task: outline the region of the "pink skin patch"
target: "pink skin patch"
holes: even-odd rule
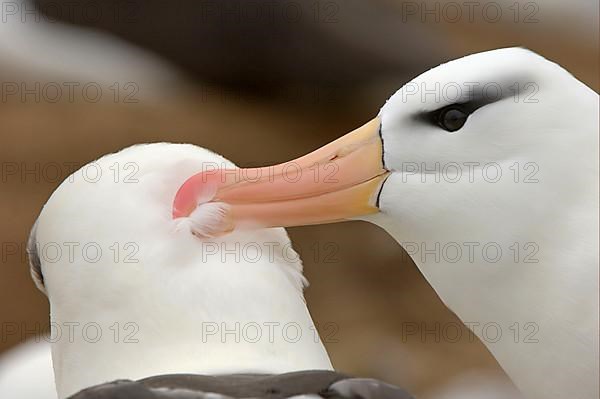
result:
[[[187,179],[177,192],[173,204],[172,215],[174,219],[189,216],[196,208],[200,204],[210,202],[215,196],[220,185],[220,178],[218,174],[201,172],[194,175]]]
[[[193,233],[202,237],[216,237],[232,231],[234,227],[230,212],[230,206],[222,202],[212,202],[216,195],[219,188],[222,184],[220,173],[213,172],[209,173],[203,172],[192,176],[181,186],[177,193],[173,204],[172,215],[173,219],[182,218],[189,218]]]

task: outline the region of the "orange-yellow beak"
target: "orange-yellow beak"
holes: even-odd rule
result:
[[[227,221],[228,230],[245,226],[264,227],[308,225],[338,221],[362,215],[378,212],[376,204],[379,191],[388,173],[383,164],[383,144],[379,133],[380,119],[375,118],[361,127],[311,153],[292,161],[269,167],[241,169],[224,169],[201,172],[189,178],[178,190],[173,205],[173,218],[189,216],[199,204],[207,202],[222,202],[227,204]]]

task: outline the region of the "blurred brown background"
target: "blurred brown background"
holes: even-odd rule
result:
[[[48,302],[30,281],[24,250],[30,227],[48,196],[75,168],[104,155],[135,143],[162,141],[194,143],[220,153],[243,167],[287,160],[314,149],[371,119],[390,94],[418,73],[450,59],[477,51],[516,45],[525,46],[563,65],[582,81],[598,91],[598,1],[546,2],[520,2],[520,15],[513,14],[512,1],[495,2],[504,14],[497,22],[479,12],[488,2],[481,2],[471,21],[464,10],[457,20],[445,1],[409,2],[387,0],[359,1],[301,1],[281,3],[271,18],[246,8],[242,2],[124,2],[130,8],[116,12],[119,2],[97,2],[102,16],[93,18],[82,12],[60,13],[62,7],[44,9],[48,2],[38,1],[43,11],[28,17],[3,10],[0,37],[0,159],[2,167],[0,186],[0,245],[0,321],[48,325]],[[433,335],[408,334],[409,325],[434,329],[460,322],[440,301],[403,250],[386,233],[367,223],[350,223],[289,229],[291,238],[304,259],[305,273],[311,284],[305,295],[336,368],[349,373],[380,378],[402,386],[420,397],[430,397],[456,377],[481,373],[511,385],[493,358],[478,340],[471,341],[465,327],[458,343]],[[1,332],[0,352],[20,343],[22,337]],[[63,82],[80,82],[71,99]],[[290,7],[300,7],[302,14],[282,14]],[[54,102],[56,85],[62,87],[62,97]],[[422,16],[424,6],[437,11]],[[81,88],[92,83],[87,94]],[[97,86],[102,94],[96,103]]]

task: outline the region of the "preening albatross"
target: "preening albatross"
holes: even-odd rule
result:
[[[443,301],[482,340],[526,397],[534,399],[565,398],[593,399],[598,397],[598,152],[599,105],[598,94],[553,62],[522,48],[506,48],[464,57],[427,71],[398,90],[381,109],[377,117],[351,133],[295,161],[271,167],[246,170],[205,171],[191,177],[179,190],[172,209],[175,218],[187,215],[208,197],[222,210],[220,219],[210,224],[219,228],[205,233],[213,236],[250,226],[292,226],[362,218],[386,229],[407,251]]]
[[[283,228],[276,228],[233,234],[216,240],[195,236],[191,233],[206,228],[203,223],[219,208],[209,204],[185,219],[171,220],[171,203],[178,188],[188,176],[199,169],[230,162],[215,154],[193,145],[157,143],[130,147],[86,165],[64,181],[46,203],[32,231],[28,247],[32,275],[39,288],[47,294],[50,304],[52,359],[59,398],[108,399],[239,397],[262,397],[279,398],[307,394],[346,398],[410,398],[403,390],[375,380],[349,378],[333,371],[330,360],[319,338],[303,297],[305,282],[301,262]]]

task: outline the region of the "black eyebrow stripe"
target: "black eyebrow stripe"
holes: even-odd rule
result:
[[[415,114],[413,119],[420,121],[431,123],[437,126],[438,125],[439,115],[445,110],[449,108],[456,108],[460,109],[469,115],[470,115],[480,108],[487,105],[503,100],[510,97],[515,97],[519,95],[521,90],[521,85],[517,85],[517,90],[502,90],[499,96],[486,96],[479,92],[472,95],[473,98],[467,101],[449,104],[437,109],[430,111],[422,111]]]

